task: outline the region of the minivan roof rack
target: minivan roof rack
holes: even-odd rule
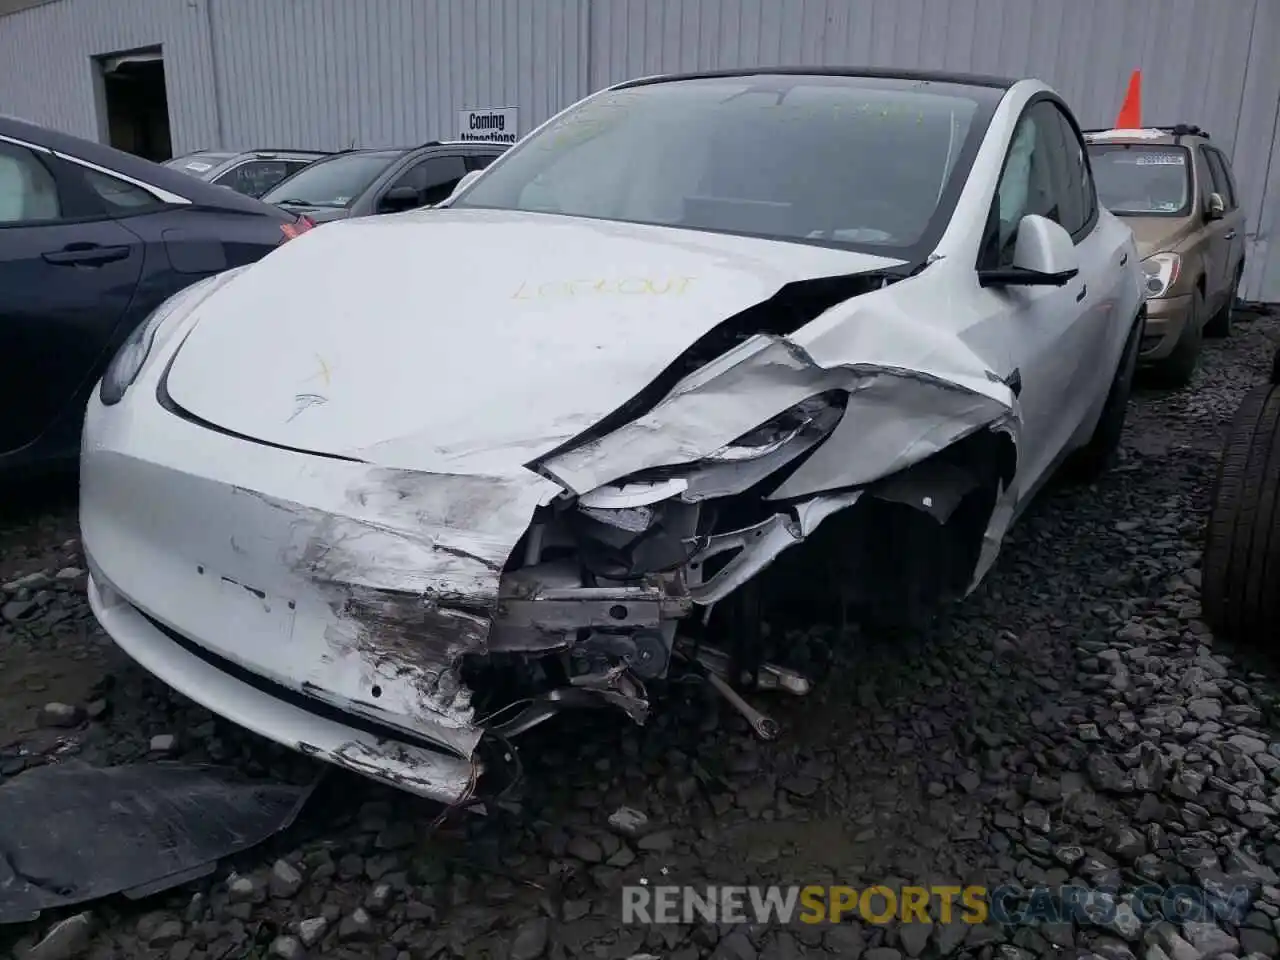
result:
[[[1199,126],[1192,124],[1158,125],[1145,124],[1141,126],[1132,128],[1138,130],[1155,130],[1179,138],[1183,136],[1197,136],[1207,140],[1211,139],[1209,133]],[[1089,128],[1081,131],[1085,134],[1097,134],[1110,133],[1127,128],[1105,127],[1103,128]]]

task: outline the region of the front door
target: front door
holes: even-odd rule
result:
[[[58,161],[49,155],[0,139],[0,454],[28,446],[55,420],[95,369],[116,327],[129,306],[139,279],[144,255],[143,244],[135,235],[111,219],[84,219],[58,183]]]

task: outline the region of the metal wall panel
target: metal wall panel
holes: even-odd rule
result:
[[[1151,122],[1193,121],[1207,127],[1233,158],[1249,217],[1250,257],[1243,293],[1252,298],[1280,299],[1280,169],[1277,106],[1280,102],[1280,0],[63,0],[0,18],[0,109],[95,139],[99,133],[93,56],[160,44],[164,53],[174,151],[210,146],[290,145],[335,148],[356,145],[406,144],[455,135],[456,112],[469,107],[518,105],[522,133],[592,89],[639,74],[760,64],[831,64],[915,67],[1043,77],[1066,97],[1087,127],[1112,122],[1132,68],[1144,69],[1144,109]]]
[[[587,0],[361,0],[215,0],[213,22],[221,112],[227,146],[292,145],[331,149],[357,145],[404,145],[456,135],[457,110],[475,107],[518,106],[521,133],[588,92]]]

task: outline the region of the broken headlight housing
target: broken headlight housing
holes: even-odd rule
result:
[[[704,460],[713,463],[737,462],[756,460],[774,453],[804,434],[821,435],[831,430],[839,419],[848,395],[843,391],[832,391],[808,398],[708,455]]]

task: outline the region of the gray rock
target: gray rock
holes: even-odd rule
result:
[[[1261,739],[1243,734],[1237,734],[1227,738],[1227,743],[1249,756],[1266,751],[1268,743]]]
[[[257,899],[258,887],[251,877],[240,875],[236,875],[229,880],[227,889],[229,897],[232,902],[250,902]]]
[[[330,922],[325,918],[321,916],[301,920],[298,925],[298,936],[304,946],[309,948],[315,946],[322,939],[328,928]]]
[[[150,946],[157,947],[164,947],[173,945],[184,937],[184,926],[181,921],[170,919],[159,924],[147,939]]]
[[[902,956],[901,952],[895,949],[886,947],[878,947],[867,951],[863,956],[862,960],[902,960]]]
[[[290,899],[297,894],[303,883],[303,878],[300,872],[283,859],[279,859],[273,865],[268,883],[271,896],[282,899]]]
[[[300,960],[305,954],[304,946],[297,938],[285,935],[275,938],[270,947],[269,955],[280,960]]]
[[[82,711],[76,706],[54,701],[46,704],[40,710],[38,720],[41,726],[52,728],[68,728],[76,726],[82,718]]]
[[[730,934],[719,941],[711,955],[712,960],[757,960],[758,952],[745,932],[740,929],[735,929]]]
[[[1183,925],[1184,938],[1198,951],[1200,957],[1206,960],[1223,953],[1234,952],[1240,948],[1240,941],[1216,925],[1208,922],[1189,922]]]
[[[536,960],[544,955],[548,944],[549,932],[548,920],[544,917],[537,917],[521,924],[511,941],[509,960]]]
[[[604,854],[602,848],[595,840],[580,834],[575,834],[569,841],[566,848],[568,854],[586,863],[601,863],[604,859]]]
[[[648,824],[648,817],[642,812],[626,806],[621,806],[608,816],[608,824],[612,830],[625,837],[637,837],[645,830]]]
[[[1248,953],[1260,954],[1267,957],[1274,958],[1280,956],[1280,940],[1270,932],[1250,927],[1243,927],[1237,932],[1241,951]]]
[[[932,923],[910,922],[900,926],[898,932],[901,944],[908,957],[917,958],[923,953],[932,932]]]
[[[1199,721],[1216,720],[1221,718],[1223,711],[1221,703],[1217,699],[1197,698],[1190,701],[1187,705],[1188,712]]]
[[[59,921],[52,926],[47,934],[26,953],[24,960],[74,960],[85,955],[90,948],[93,932],[93,919],[90,913],[84,912]]]
[[[171,753],[177,748],[177,737],[172,734],[161,734],[151,737],[149,748],[152,753],[159,754],[166,754]]]
[[[375,927],[371,915],[362,907],[357,907],[354,911],[341,919],[337,934],[340,941],[347,942],[365,941],[373,938]]]

